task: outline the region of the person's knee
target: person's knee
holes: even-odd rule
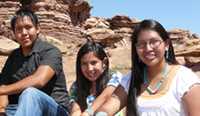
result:
[[[33,87],[30,87],[26,89],[21,93],[20,98],[20,99],[24,99],[27,98],[29,99],[34,98],[38,98],[36,97],[39,91],[39,90]]]

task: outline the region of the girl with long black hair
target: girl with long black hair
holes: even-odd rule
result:
[[[99,108],[112,94],[121,81],[122,75],[121,73],[109,70],[109,60],[107,55],[102,45],[98,43],[91,41],[89,41],[83,45],[80,49],[77,56],[76,67],[76,80],[72,86],[70,91],[72,104],[71,116],[88,115],[93,115],[97,108]]]

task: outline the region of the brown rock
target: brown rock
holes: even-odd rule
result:
[[[132,22],[134,21],[127,16],[122,16],[116,15],[118,16],[114,16],[112,19],[108,20],[110,22],[112,30],[113,29],[114,29],[122,27],[127,27],[131,28],[135,26],[135,24],[139,23],[137,22]]]
[[[46,41],[52,44],[58,48],[60,49],[58,50],[60,50],[62,54],[66,54],[67,52],[67,48],[62,41],[59,40],[53,37],[47,35],[43,37],[42,37],[44,41]]]
[[[8,55],[15,49],[19,47],[19,44],[15,42],[14,41],[9,39],[2,36],[0,36],[0,55]]]
[[[106,46],[114,46],[114,42],[115,43],[121,40],[123,37],[118,34],[115,34],[115,32],[113,30],[105,28],[91,28],[93,29],[88,29],[85,33],[85,35],[89,36],[94,41],[99,42]]]
[[[102,18],[95,17],[91,17],[89,18],[84,22],[83,26],[86,30],[92,28],[110,28],[110,26],[109,22]]]

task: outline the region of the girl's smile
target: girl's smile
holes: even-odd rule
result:
[[[141,31],[138,37],[138,42],[136,44],[136,49],[139,57],[145,64],[149,66],[153,66],[157,64],[162,61],[163,61],[165,52],[165,49],[169,46],[164,42],[163,41],[160,36],[156,31],[150,30],[144,30],[142,31]]]
[[[82,72],[85,77],[86,78],[91,81],[95,81],[100,77],[104,70],[103,65],[103,61],[102,61],[98,58],[97,58],[95,53],[94,52],[90,52],[86,54],[81,58],[81,68]]]

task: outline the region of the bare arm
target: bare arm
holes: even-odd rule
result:
[[[114,91],[115,91],[116,87],[112,86],[107,86],[103,91],[95,100],[92,104],[92,107],[91,107],[94,112],[102,105],[103,105],[106,100],[110,98]],[[88,115],[87,114],[87,112],[86,111],[81,114],[83,115],[84,113],[84,116]]]
[[[50,66],[46,65],[43,65],[39,66],[37,70],[31,75],[19,81],[9,85],[1,86],[0,87],[0,95],[9,95],[19,93],[28,87],[29,87],[33,86],[31,87],[41,88],[46,85],[46,84],[50,79],[51,81],[51,79],[55,73],[55,72]]]
[[[5,109],[8,104],[8,96],[7,95],[4,95],[0,96],[0,112],[5,112]]]
[[[195,86],[191,87],[191,89],[184,95],[182,99],[183,99],[183,102],[185,106],[188,113],[188,116],[199,116],[200,112],[200,99],[199,101],[200,95],[200,85],[193,85]]]
[[[103,91],[95,100],[92,105],[92,106],[93,111],[96,111],[102,104],[103,106],[103,104],[106,100],[110,98],[114,91],[115,91],[116,87],[111,86],[107,86]]]
[[[122,86],[120,86],[122,85],[118,86],[113,95],[96,111],[101,111],[105,112],[110,116],[112,116],[123,108],[127,103],[127,94]]]
[[[70,116],[80,116],[82,112],[81,113],[80,105],[79,107],[78,103],[74,102],[72,105],[72,110],[71,108]]]

